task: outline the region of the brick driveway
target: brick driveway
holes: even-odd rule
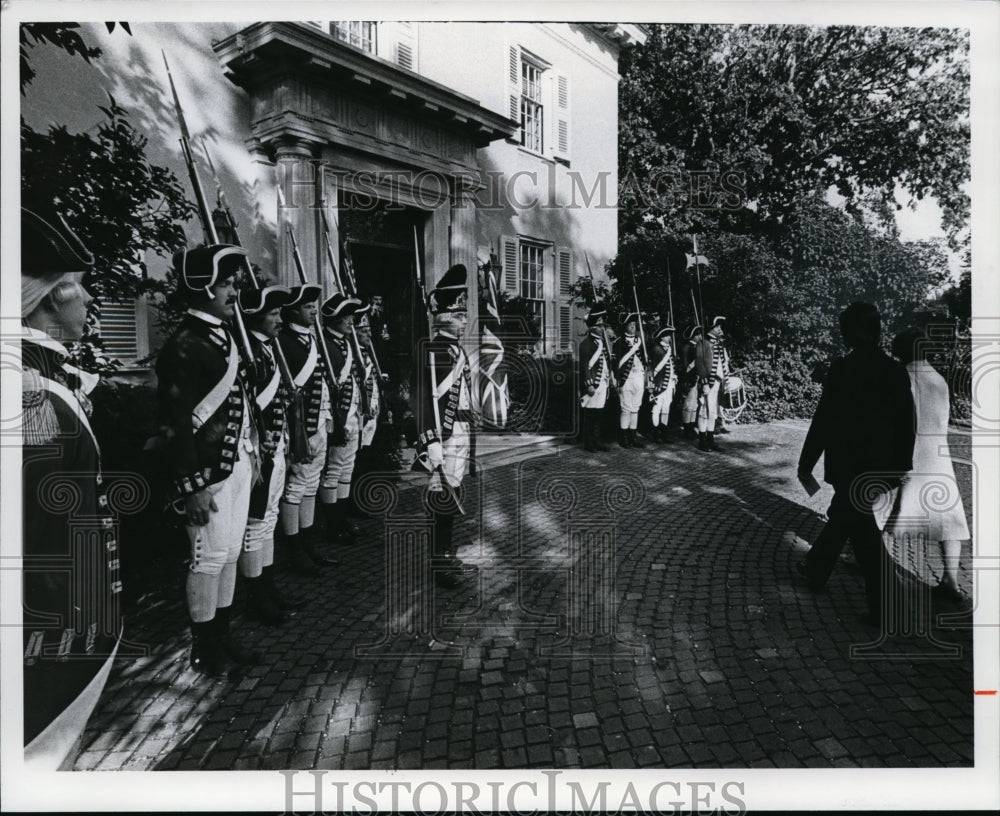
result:
[[[722,454],[701,454],[687,442],[597,455],[566,445],[540,458],[487,470],[465,484],[466,519],[455,527],[461,557],[481,568],[459,591],[433,590],[419,566],[420,491],[372,482],[368,501],[394,505],[365,523],[368,540],[336,548],[343,565],[319,579],[280,575],[281,586],[310,600],[281,628],[267,628],[237,616],[247,641],[268,653],[268,663],[214,682],[190,671],[182,569],[126,623],[130,642],[151,645],[149,656],[120,660],[84,738],[74,769],[256,769],[685,767],[690,768],[971,766],[973,757],[972,637],[965,617],[938,618],[939,608],[892,629],[882,643],[856,620],[864,605],[861,578],[848,562],[838,566],[825,594],[806,589],[793,567],[821,527],[830,488],[809,499],[793,479],[805,422],[733,427]],[[969,511],[970,467],[955,464]],[[968,454],[966,436],[952,438],[955,459]],[[969,551],[965,546],[962,579],[969,590]]]

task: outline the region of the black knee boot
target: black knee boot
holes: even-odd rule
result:
[[[193,669],[206,676],[215,678],[223,676],[226,670],[226,659],[220,642],[216,633],[216,625],[215,620],[204,622],[191,622],[192,644],[190,659],[190,664]]]
[[[263,654],[245,646],[236,639],[232,632],[230,622],[231,606],[217,608],[214,621],[216,628],[216,633],[225,655],[239,665],[259,665],[263,660]]]
[[[277,606],[269,590],[263,574],[257,577],[244,579],[247,592],[247,611],[255,619],[267,625],[274,626],[281,626],[285,620],[284,612]]]

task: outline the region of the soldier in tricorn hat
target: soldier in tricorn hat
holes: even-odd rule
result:
[[[654,442],[668,442],[667,430],[670,410],[677,382],[672,346],[674,327],[668,325],[661,328],[654,337],[654,342],[650,350],[651,364],[651,416]]]
[[[59,216],[21,210],[22,425],[23,569],[23,680],[25,767],[34,770],[56,770],[73,748],[100,696],[121,633],[119,552],[101,473],[99,446],[90,424],[91,405],[87,395],[99,378],[71,366],[65,344],[79,339],[84,333],[90,296],[81,281],[95,259]],[[55,501],[54,490],[72,487],[73,502]]]
[[[320,485],[319,497],[324,509],[328,539],[348,543],[354,542],[361,531],[347,515],[352,477],[367,407],[367,395],[364,391],[364,365],[357,346],[352,339],[355,317],[367,309],[359,299],[336,293],[324,302],[320,310],[339,397],[331,407],[336,416],[335,429],[327,449],[327,458]]]
[[[291,395],[283,382],[272,344],[282,328],[281,308],[289,303],[292,295],[287,288],[272,285],[257,289],[244,289],[238,294],[237,304],[242,314],[260,374],[254,396],[260,419],[261,480],[252,488],[249,515],[238,566],[247,588],[248,607],[251,614],[266,624],[279,625],[284,621],[284,608],[290,604],[278,595],[271,570],[274,560],[274,535],[278,519],[279,505],[285,483],[288,428],[286,412]]]
[[[587,318],[588,334],[580,343],[579,354],[581,397],[581,420],[584,449],[590,452],[605,452],[610,449],[601,441],[601,425],[611,380],[612,364],[611,353],[604,330],[607,310],[603,303],[597,303],[591,309]]]
[[[475,568],[465,564],[458,559],[453,541],[454,518],[462,512],[458,494],[470,462],[470,440],[475,421],[470,362],[460,342],[468,322],[467,269],[459,263],[448,270],[427,297],[428,310],[433,318],[434,336],[421,351],[415,383],[414,405],[421,459],[431,471],[429,486],[429,503],[433,523],[432,544],[432,569],[436,583],[446,588],[457,587],[462,576],[475,572]]]
[[[156,363],[161,424],[175,507],[181,512],[192,551],[186,589],[193,641],[191,667],[212,677],[225,673],[227,657],[241,664],[259,663],[261,656],[242,647],[230,632],[230,614],[258,455],[258,432],[255,426],[254,385],[241,359],[229,323],[238,298],[234,280],[247,255],[241,247],[217,244],[179,251],[172,262],[189,307],[180,325],[164,344]]]
[[[646,375],[649,365],[642,340],[642,315],[638,313],[628,313],[623,320],[623,336],[616,341],[614,355],[619,384],[620,410],[619,424],[620,432],[619,443],[623,448],[644,447],[637,433],[639,411],[641,407],[646,387]]]
[[[318,312],[318,300],[323,289],[317,284],[306,284],[290,288],[291,301],[282,309],[283,326],[278,341],[289,366],[294,384],[301,392],[305,413],[305,431],[308,438],[311,457],[306,462],[289,462],[285,490],[280,503],[279,522],[295,571],[309,575],[317,575],[322,568],[337,564],[336,560],[321,554],[313,543],[316,499],[326,459],[329,435],[333,432],[335,420],[331,405],[337,394],[331,394],[332,375],[327,372],[325,362],[312,328]]]

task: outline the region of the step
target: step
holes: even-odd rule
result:
[[[483,434],[476,438],[476,466],[478,471],[484,471],[555,453],[569,445],[569,441],[562,436],[521,434],[515,435]],[[403,469],[400,480],[401,484],[423,484],[428,476],[425,471],[414,471],[410,469],[416,452],[413,448],[403,450]]]

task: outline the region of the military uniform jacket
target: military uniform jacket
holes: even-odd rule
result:
[[[626,336],[620,337],[615,344],[615,357],[619,380],[623,383],[629,376],[636,362],[640,361],[645,369],[648,369],[648,361],[644,353],[641,337],[637,335],[631,339]]]
[[[451,438],[455,421],[464,421],[474,425],[476,420],[472,406],[471,372],[468,358],[456,337],[440,331],[425,347],[423,364],[417,374],[419,378],[415,402],[419,446],[425,447],[434,442],[444,442]],[[469,403],[467,408],[461,405],[463,390]]]
[[[657,396],[666,391],[674,374],[674,361],[670,349],[663,349],[661,345],[657,342],[650,351],[652,366],[652,396]]]
[[[698,377],[709,382],[716,379],[724,379],[729,372],[729,355],[723,344],[712,340],[702,338],[695,343],[695,365]],[[722,377],[718,376],[720,362],[722,367]]]
[[[319,420],[322,404],[322,398],[326,375],[325,365],[311,330],[307,327],[285,323],[278,340],[287,362],[295,384],[301,391],[305,410],[306,436],[314,436],[319,428]]]
[[[56,716],[79,696],[111,654],[121,632],[119,558],[114,522],[105,496],[99,446],[89,423],[90,404],[82,388],[85,375],[66,363],[66,348],[42,332],[26,328],[22,344],[23,387],[22,396],[24,728],[24,744],[30,743]]]
[[[610,374],[610,355],[601,336],[589,333],[580,344],[579,355],[581,393],[586,394],[589,387],[598,388],[603,379],[608,379]]]
[[[367,347],[360,346],[362,353],[364,377],[364,388],[368,406],[375,406],[375,410],[373,410],[373,419],[377,418],[381,410],[384,406],[381,397],[381,384],[379,380],[378,374],[375,368],[374,361]]]
[[[362,418],[366,409],[367,397],[364,391],[364,380],[363,361],[359,360],[350,337],[326,329],[325,334],[339,394],[335,405],[336,421],[339,427],[345,427],[353,406]]]
[[[683,383],[686,388],[694,387],[697,383],[698,375],[695,358],[696,354],[696,343],[694,340],[685,342],[680,351],[680,360]]]
[[[259,413],[261,452],[265,457],[272,457],[284,434],[287,420],[286,412],[290,394],[278,368],[270,338],[252,331],[249,334],[250,345],[254,352],[258,374],[255,392],[255,402]]]
[[[232,472],[246,409],[253,413],[248,396],[254,392],[231,334],[221,322],[191,310],[160,352],[156,366],[161,424],[165,438],[169,472],[174,494],[181,496],[190,495],[227,478]]]

